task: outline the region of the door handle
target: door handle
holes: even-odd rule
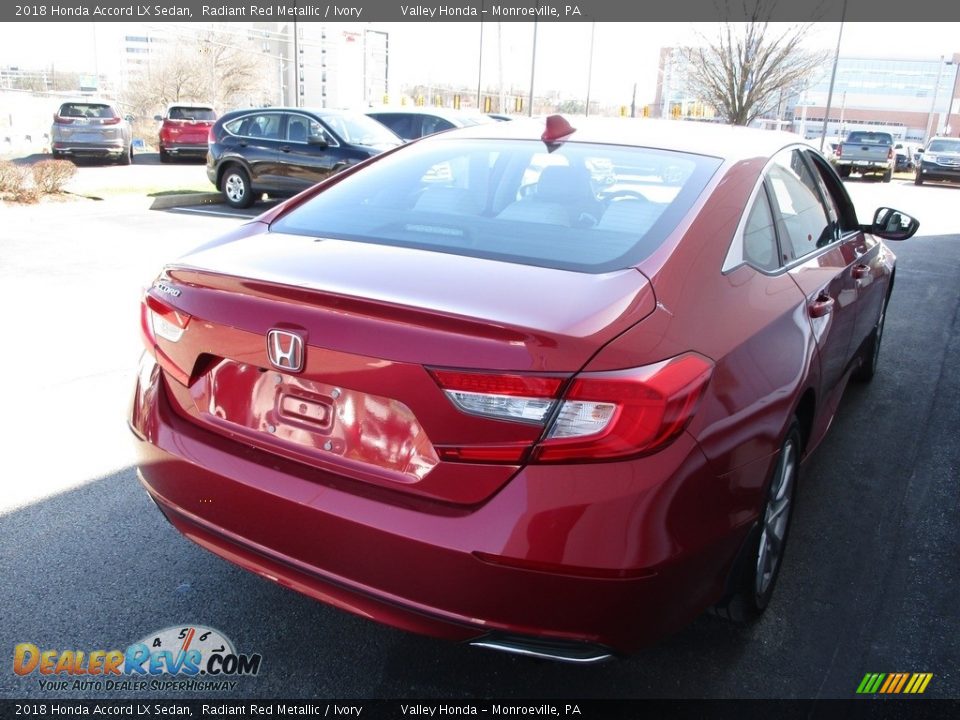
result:
[[[282,145],[278,148],[283,152],[288,153],[291,151],[291,147],[288,145]]]
[[[810,317],[815,318],[824,317],[832,312],[835,300],[822,292],[808,307]]]
[[[871,270],[869,266],[861,263],[854,266],[852,270],[852,275],[854,279],[862,279],[867,277],[871,275]]]

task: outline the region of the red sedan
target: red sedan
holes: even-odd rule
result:
[[[408,144],[348,169],[169,265],[145,294],[141,312],[144,352],[131,413],[143,484],[169,521],[191,540],[246,569],[340,608],[402,628],[528,655],[589,663],[633,650],[683,626],[711,605],[734,617],[756,617],[768,604],[782,562],[799,468],[827,431],[848,379],[874,376],[896,259],[881,239],[908,239],[919,224],[905,213],[882,207],[869,224],[861,224],[837,174],[816,150],[789,134],[680,122],[551,118],[456,130]]]

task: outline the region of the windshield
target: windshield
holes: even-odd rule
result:
[[[216,115],[212,109],[205,107],[178,106],[170,108],[168,115],[168,119],[175,120],[204,121],[212,121],[216,120]]]
[[[892,137],[889,133],[867,132],[855,131],[857,132],[851,132],[847,138],[846,142],[853,143],[890,145],[893,141]]]
[[[110,119],[118,117],[116,111],[110,106],[105,104],[87,103],[65,103],[60,107],[59,116],[67,118],[89,118]]]
[[[549,152],[541,141],[464,140],[441,137],[413,144],[346,178],[281,217],[271,225],[271,231],[422,249],[556,268],[599,273],[632,266],[655,250],[684,217],[722,162],[716,158],[644,148],[566,143]]]
[[[395,134],[380,123],[363,114],[328,115],[322,116],[323,121],[344,141],[348,143],[365,146],[373,146],[384,145],[395,146],[401,144],[402,140]]]
[[[932,140],[929,144],[927,151],[932,153],[941,152],[960,152],[960,141],[942,140]]]

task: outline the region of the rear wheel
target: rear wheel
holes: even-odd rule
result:
[[[852,374],[852,379],[859,382],[869,382],[874,377],[878,361],[880,347],[883,333],[887,303],[886,299],[881,309],[880,315],[864,351],[864,355],[860,367]]]
[[[839,167],[838,172],[841,178],[849,178],[851,171],[849,167]]]
[[[915,185],[922,185],[924,181],[920,172],[919,168],[918,168],[914,179]]]
[[[892,176],[892,170],[888,170],[883,173],[882,178],[882,182],[888,183],[891,182]]]
[[[159,158],[161,163],[170,163],[172,159],[170,155],[167,151],[160,147],[159,154]]]
[[[230,166],[222,175],[221,188],[228,204],[236,208],[248,208],[254,203],[254,197],[250,185],[249,177],[243,169],[237,166]]]
[[[714,609],[717,614],[737,622],[745,622],[756,618],[765,610],[772,596],[781,567],[791,519],[802,443],[798,422],[794,419],[780,448],[778,459],[769,483],[759,521],[734,569],[735,576],[731,592]]]
[[[124,165],[129,165],[132,163],[133,153],[132,146],[126,150],[121,155],[119,159],[119,164]]]

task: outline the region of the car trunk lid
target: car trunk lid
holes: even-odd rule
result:
[[[510,477],[542,433],[543,423],[497,420],[457,410],[430,371],[439,368],[568,379],[581,368],[600,347],[651,312],[656,304],[648,281],[634,268],[596,275],[365,243],[270,233],[209,245],[167,268],[165,279],[149,291],[151,296],[192,317],[187,330],[177,342],[156,337],[158,357],[168,371],[171,395],[178,410],[198,423],[261,448],[358,480],[446,501],[467,504],[484,500]],[[462,445],[465,439],[512,450],[491,464],[452,462],[443,448]],[[294,337],[303,341],[303,369],[296,372],[275,356],[289,351]]]

